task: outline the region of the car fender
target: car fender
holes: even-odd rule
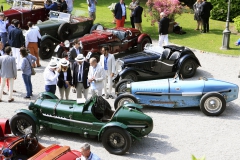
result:
[[[140,109],[144,108],[140,105],[135,103],[128,103],[123,105],[125,106],[123,107],[136,108]],[[136,96],[131,95],[134,97]]]
[[[50,35],[43,35],[41,39],[41,41],[43,41],[47,39],[49,39],[53,41],[55,43],[61,43],[61,41],[55,38]]]
[[[109,128],[110,127],[118,127],[123,129],[127,129],[128,128],[127,125],[124,124],[119,122],[112,122],[108,123],[101,128],[98,134],[98,140],[100,140],[105,129]]]
[[[137,75],[145,74],[148,75],[154,75],[158,74],[155,72],[147,71],[132,67],[127,67],[123,69],[119,74],[120,77],[123,76],[123,75],[128,73],[129,72],[133,72]]]
[[[50,92],[42,92],[41,94],[40,92],[40,97],[44,99],[46,98],[44,97],[48,97],[48,100],[50,96],[52,99],[58,99],[58,97],[54,94]]]
[[[0,136],[1,138],[4,137],[5,134],[11,134],[11,129],[9,124],[9,120],[7,119],[0,119]]]
[[[152,41],[149,35],[145,33],[141,34],[138,38],[138,43],[140,43],[141,42],[143,38],[148,37],[149,38],[151,43],[152,43]]]
[[[188,59],[193,59],[200,67],[201,65],[198,59],[195,55],[191,54],[185,54],[185,55],[181,57],[178,61],[178,69],[180,69],[183,63]]]
[[[24,114],[32,118],[33,120],[36,124],[36,133],[38,133],[40,129],[40,125],[39,120],[33,112],[25,109],[19,109],[21,110],[16,110],[15,113],[18,114]]]

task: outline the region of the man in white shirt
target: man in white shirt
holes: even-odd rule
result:
[[[58,66],[56,62],[54,61],[50,61],[49,65],[45,68],[44,72],[44,76],[45,90],[46,92],[50,92],[54,94],[55,94],[56,90],[57,79],[61,70]]]
[[[112,77],[114,76],[115,70],[115,59],[114,55],[110,54],[109,53],[109,47],[106,46],[101,48],[103,49],[101,50],[102,54],[100,57],[100,63],[103,68],[104,68],[106,78],[105,76],[104,81],[104,92],[107,100],[110,96],[110,98],[115,98],[112,95]],[[107,89],[107,84],[109,85],[108,90]]]
[[[41,39],[41,34],[40,36],[39,29],[38,31],[35,27],[34,29],[33,26],[32,22],[28,22],[28,24],[27,24],[29,28],[30,29],[26,32],[25,39],[25,45],[27,49],[29,49],[31,54],[37,58],[36,63],[36,65],[34,61],[32,64],[33,67],[36,67],[37,64],[37,67],[41,67],[39,60],[38,47],[38,38]]]
[[[93,22],[96,18],[96,8],[97,0],[87,0],[89,15],[89,17],[93,19]]]
[[[88,80],[90,83],[91,91],[92,95],[94,95],[101,96],[102,94],[103,85],[103,81],[105,77],[104,70],[101,66],[101,65],[97,63],[97,59],[93,57],[91,58],[90,59],[90,66],[88,76]]]
[[[84,143],[81,147],[80,150],[81,154],[81,158],[76,158],[76,160],[100,160],[100,159],[97,155],[92,152],[91,153],[90,146],[88,143]]]

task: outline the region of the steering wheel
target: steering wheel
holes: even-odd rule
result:
[[[126,30],[126,32],[129,32],[129,36],[132,36],[132,32],[130,30]]]
[[[34,134],[30,133],[24,136],[24,144],[26,145],[26,149],[30,151],[35,151],[37,149],[38,145],[38,140],[36,136]]]

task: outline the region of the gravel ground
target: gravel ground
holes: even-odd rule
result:
[[[133,143],[129,151],[126,155],[120,156],[109,154],[103,147],[101,143],[94,139],[88,139],[81,137],[77,134],[70,133],[53,130],[42,129],[38,135],[40,142],[45,146],[53,144],[69,145],[73,149],[79,149],[80,144],[86,142],[90,143],[92,147],[92,151],[105,160],[113,160],[137,159],[182,160],[190,160],[193,153],[196,157],[206,156],[206,160],[235,160],[240,158],[240,145],[239,141],[240,137],[239,131],[240,117],[239,99],[236,100],[227,104],[227,108],[221,116],[215,117],[209,117],[204,115],[199,108],[175,109],[145,107],[142,111],[152,117],[154,121],[154,128],[147,138],[146,136],[140,141]],[[195,76],[193,79],[197,79],[202,76],[219,79],[234,83],[239,85],[239,79],[237,78],[239,70],[239,57],[234,57],[202,52],[192,49],[201,62],[202,67],[199,67]],[[14,114],[15,110],[23,108],[27,109],[28,102],[34,101],[38,93],[44,91],[43,72],[49,61],[46,61],[41,61],[42,67],[36,69],[37,74],[32,77],[34,97],[30,100],[25,100],[21,97],[25,96],[25,89],[21,75],[21,71],[18,71],[18,77],[14,84],[14,88],[18,92],[13,94],[16,101],[10,103],[7,102],[7,96],[3,96],[2,100],[5,101],[0,103],[1,107],[0,118],[11,118]],[[76,94],[71,93],[70,97],[75,100]],[[110,104],[113,106],[114,100],[109,100]],[[57,91],[56,95],[59,96],[59,92]],[[153,44],[157,44],[156,40]]]

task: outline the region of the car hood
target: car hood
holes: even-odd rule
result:
[[[48,28],[57,27],[66,22],[67,21],[59,20],[49,20],[36,24],[36,26],[38,26],[41,32],[41,28],[42,29]]]
[[[152,60],[156,60],[160,58],[160,54],[144,52],[140,52],[133,54],[120,58],[120,60],[124,62],[124,64],[134,63],[139,62],[149,61]]]
[[[24,10],[20,9],[22,10],[14,9],[8,9],[10,10],[3,11],[4,15],[7,17],[18,14],[26,12],[29,12],[29,10]]]

